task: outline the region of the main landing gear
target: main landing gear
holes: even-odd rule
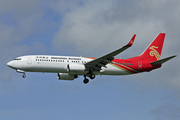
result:
[[[90,80],[85,77],[83,82],[85,83],[83,84],[87,84],[89,81]]]
[[[84,76],[84,81],[83,79],[84,84],[87,84],[89,81],[90,80],[85,77],[87,76]],[[96,75],[92,74],[88,76],[90,79],[94,79],[96,77],[94,76]]]

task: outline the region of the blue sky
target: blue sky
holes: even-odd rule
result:
[[[131,0],[127,1],[121,0],[46,0],[42,1],[38,0],[18,0],[14,1],[8,0],[2,0],[0,6],[0,53],[1,57],[0,70],[0,120],[23,120],[42,119],[47,120],[51,119],[76,120],[97,120],[102,119],[106,120],[113,119],[139,120],[143,119],[148,120],[180,120],[180,90],[179,59],[180,44],[179,40],[180,2],[168,0],[153,0],[149,1],[139,0]],[[27,77],[23,80],[22,75],[11,69],[6,66],[7,62],[19,56],[33,54],[64,55],[79,56],[98,57],[117,49],[121,47],[129,41],[135,32],[137,35],[134,45],[129,49],[120,54],[115,58],[127,58],[136,56],[142,53],[149,44],[160,32],[166,32],[166,37],[162,54],[162,58],[174,55],[178,55],[177,57],[166,63],[159,69],[150,72],[127,76],[98,76],[86,85],[83,84],[83,77],[70,81],[57,80],[57,73],[26,73]]]

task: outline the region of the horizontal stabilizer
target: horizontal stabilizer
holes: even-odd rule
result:
[[[168,57],[154,62],[149,63],[152,65],[160,65],[169,60],[177,56],[175,54],[174,56]]]

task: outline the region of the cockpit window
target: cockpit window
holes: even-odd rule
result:
[[[21,60],[21,58],[15,58],[17,59],[13,59],[16,60]]]

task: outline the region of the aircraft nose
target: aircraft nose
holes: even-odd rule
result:
[[[11,66],[11,62],[8,62],[7,65],[8,66],[10,67]]]
[[[13,68],[14,64],[13,61],[11,61],[7,63],[7,66]]]

